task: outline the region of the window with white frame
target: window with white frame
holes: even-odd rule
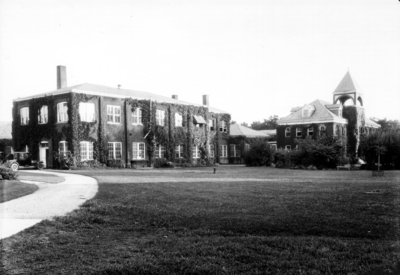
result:
[[[65,141],[60,141],[59,144],[59,154],[62,156],[67,156],[68,148],[68,143]]]
[[[210,158],[214,158],[215,154],[215,148],[213,144],[209,145],[209,156]]]
[[[132,159],[135,160],[145,159],[145,143],[141,142],[133,142],[132,145]]]
[[[29,123],[29,107],[25,107],[20,109],[21,125],[28,125]]]
[[[80,152],[81,160],[93,160],[93,142],[83,141],[81,142],[80,143]]]
[[[177,113],[175,113],[175,127],[182,127],[182,125],[183,119],[181,114]]]
[[[66,102],[62,102],[57,104],[57,122],[61,123],[64,122],[68,122],[68,103]]]
[[[215,120],[213,119],[208,120],[209,123],[208,124],[209,130],[211,131],[215,130]]]
[[[291,135],[291,128],[289,127],[288,126],[285,130],[285,137],[290,137]]]
[[[238,146],[234,144],[231,144],[230,147],[230,156],[233,157],[239,157],[241,156],[241,152],[239,148],[238,150]]]
[[[227,157],[227,145],[221,145],[221,157]]]
[[[183,145],[179,145],[175,147],[175,158],[182,158],[183,156]]]
[[[200,158],[200,154],[199,147],[197,146],[193,146],[192,148],[192,152],[193,158]]]
[[[121,108],[120,106],[108,105],[107,106],[107,123],[112,124],[120,124],[121,122]]]
[[[81,102],[79,104],[79,112],[80,120],[83,122],[94,122],[95,120],[95,103]]]
[[[296,137],[302,137],[302,129],[299,127],[297,127],[296,130]]]
[[[156,110],[156,124],[161,126],[165,126],[165,111],[163,110]]]
[[[326,127],[324,125],[320,125],[319,128],[319,136],[326,136]]]
[[[222,132],[226,133],[227,131],[227,123],[225,121],[221,120],[220,123],[220,132]]]
[[[314,131],[313,127],[309,127],[307,130],[307,135],[309,136],[313,136]]]
[[[157,158],[164,158],[165,156],[165,146],[158,144],[157,145],[154,152],[154,157]]]
[[[122,143],[120,142],[108,142],[108,159],[110,160],[114,160],[121,159],[122,157]]]
[[[287,150],[291,150],[291,145],[286,145],[285,148]]]
[[[38,123],[41,124],[47,124],[48,122],[48,107],[47,105],[43,105],[39,110],[38,115]]]
[[[134,112],[132,114],[132,124],[137,124],[142,125],[142,112],[141,108],[136,108]]]

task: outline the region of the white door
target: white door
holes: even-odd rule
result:
[[[48,142],[41,142],[40,146],[39,157],[40,158],[39,161],[43,161],[44,165],[44,168],[47,167],[48,148],[49,146],[48,147]]]

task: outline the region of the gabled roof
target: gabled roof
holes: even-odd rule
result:
[[[124,98],[145,99],[160,102],[179,104],[185,105],[202,106],[207,107],[200,104],[196,104],[167,97],[148,92],[140,91],[125,89],[114,88],[95,84],[85,83],[83,84],[77,85],[64,88],[44,93],[33,95],[28,97],[15,99],[14,101],[21,101],[39,97],[43,97],[45,96],[63,94],[71,92],[111,97]],[[212,107],[208,107],[210,112],[219,113],[228,113],[228,112]]]
[[[266,130],[261,130],[257,131],[260,132],[266,134],[270,136],[276,136],[277,134],[277,130],[275,129],[270,129]]]
[[[335,94],[339,94],[343,93],[356,91],[358,93],[362,93],[362,91],[352,76],[349,71],[348,71],[343,78],[333,93]]]
[[[338,116],[331,112],[326,106],[332,105],[330,103],[322,100],[317,99],[309,104],[307,104],[316,107],[310,117],[302,117],[302,108],[297,111],[292,113],[288,116],[280,119],[277,121],[278,125],[299,124],[323,123],[335,122],[340,123],[347,124],[347,119]]]
[[[237,136],[256,137],[269,137],[269,135],[249,128],[242,125],[236,124],[231,124],[230,127],[230,136]]]

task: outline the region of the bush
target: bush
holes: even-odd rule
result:
[[[6,167],[3,165],[1,165],[0,168],[0,180],[18,180],[19,175],[18,171],[15,171],[10,168]]]
[[[245,153],[244,157],[244,161],[247,167],[248,166],[270,166],[273,160],[273,153],[269,145],[265,142],[260,141],[262,142],[257,142],[253,143],[251,149]]]
[[[168,160],[164,158],[156,158],[154,162],[154,168],[173,168],[176,166],[173,163]]]

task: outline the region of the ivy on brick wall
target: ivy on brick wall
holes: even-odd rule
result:
[[[344,106],[343,111],[343,117],[348,120],[347,131],[347,146],[348,146],[347,150],[348,154],[355,156],[357,155],[360,142],[360,132],[363,127],[365,127],[365,114],[364,109],[356,106]]]

